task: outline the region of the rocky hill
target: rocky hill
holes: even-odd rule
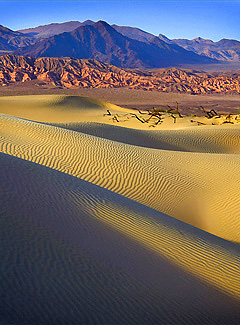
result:
[[[37,80],[57,86],[65,87],[69,88],[73,87],[88,88],[118,88],[123,87],[131,89],[137,89],[158,91],[165,92],[175,92],[195,94],[217,93],[240,94],[240,73],[230,74],[208,74],[192,72],[174,68],[168,69],[161,69],[157,71],[146,71],[125,69],[119,68],[109,64],[100,62],[96,60],[81,60],[69,58],[49,58],[49,57],[34,59],[30,57],[8,55],[0,57],[0,86],[5,86],[10,85],[16,82],[23,82],[31,80]]]

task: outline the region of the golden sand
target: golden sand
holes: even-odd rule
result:
[[[93,275],[96,290],[103,285],[106,301],[113,301],[111,289],[125,282],[138,297],[148,294],[148,298],[140,298],[135,305],[131,305],[128,289],[123,295],[127,296],[127,307],[135,312],[125,318],[115,304],[114,315],[108,318],[102,305],[91,303],[98,312],[100,322],[116,321],[119,316],[122,322],[140,322],[138,309],[149,316],[142,323],[161,322],[195,322],[209,323],[240,316],[235,310],[235,300],[240,300],[240,273],[239,246],[230,242],[240,243],[240,172],[240,126],[237,117],[228,117],[229,123],[222,123],[227,119],[223,116],[218,119],[218,125],[211,125],[208,118],[195,118],[194,124],[188,116],[174,122],[172,117],[165,115],[163,123],[151,129],[133,117],[120,122],[122,116],[128,116],[129,111],[107,103],[90,99],[74,97],[42,96],[24,96],[19,98],[6,98],[0,100],[0,146],[6,191],[4,195],[5,216],[21,216],[15,227],[24,221],[55,234],[59,245],[84,248],[84,252],[95,259],[102,256],[104,265],[118,267],[117,255],[126,267],[124,272],[116,273],[109,269],[106,274],[111,284],[107,285],[105,279],[95,279],[96,272],[101,274],[101,266],[86,261],[88,271]],[[187,289],[187,308],[179,295],[171,287],[175,272],[180,272],[176,284],[182,294],[180,287],[184,278],[190,283]],[[216,299],[212,289],[234,301],[220,299],[214,314],[208,307]],[[83,288],[75,284],[78,294],[82,295],[84,290],[94,291],[87,279]],[[135,251],[139,258],[130,271],[126,271],[130,260],[134,259]],[[138,281],[132,279],[140,266],[143,272]],[[105,115],[107,110],[118,115],[119,122],[114,122],[111,115]],[[198,295],[200,303],[199,311],[191,303]],[[140,262],[144,257],[156,260],[153,264],[149,260],[144,267]],[[84,244],[84,233],[88,233],[92,229],[89,235],[90,244]],[[163,286],[163,296],[170,302],[166,306],[159,294]],[[207,287],[211,294],[202,293],[198,285]],[[205,121],[207,125],[198,125],[197,120]],[[171,266],[174,274],[167,276]],[[174,308],[175,316],[167,314]],[[166,278],[158,279],[162,271]],[[158,275],[148,277],[147,272]],[[119,246],[112,244],[120,239]],[[99,231],[104,231],[104,236],[98,235]],[[93,266],[97,271],[89,271]],[[49,234],[45,240],[49,243]],[[229,119],[234,119],[235,126]],[[64,261],[59,264],[64,268]],[[76,251],[70,254],[80,254]]]

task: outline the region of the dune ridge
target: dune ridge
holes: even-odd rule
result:
[[[210,126],[204,126],[204,128],[189,127],[189,128],[173,130],[140,130],[128,128],[128,129],[119,126],[93,122],[72,122],[68,123],[50,123],[52,125],[87,134],[110,140],[138,146],[156,149],[191,152],[210,153],[240,153],[240,127],[237,125],[232,125],[230,129],[227,125]]]
[[[49,321],[72,322],[76,321],[101,323],[112,322],[131,322],[148,324],[156,322],[171,323],[180,322],[184,324],[199,322],[210,324],[217,321],[219,324],[239,322],[240,275],[239,270],[239,246],[209,234],[117,194],[67,174],[56,171],[50,168],[5,154],[0,154],[1,171],[6,190],[1,191],[1,198],[5,203],[1,216],[1,238],[5,244],[0,249],[2,264],[3,285],[7,293],[3,300],[4,309],[0,319],[10,322],[19,321]],[[16,286],[14,291],[11,286]]]
[[[240,225],[239,208],[240,199],[236,194],[239,182],[238,169],[240,158],[239,154],[209,154],[190,152],[182,152],[139,147],[108,140],[94,136],[48,125],[37,123],[6,115],[1,115],[1,152],[38,163],[69,174],[93,183],[125,196],[169,215],[226,239],[239,242]]]

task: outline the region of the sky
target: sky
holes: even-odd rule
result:
[[[73,20],[83,21],[89,19],[94,21],[103,20],[111,24],[137,27],[155,35],[160,33],[165,35],[169,38],[185,38],[192,39],[196,37],[200,37],[217,41],[223,38],[235,39],[240,40],[240,1],[223,1],[219,0],[211,1],[172,1],[144,0],[140,1],[128,0],[117,1],[113,0],[97,1],[88,0],[70,1],[35,1],[0,1],[0,24],[14,30],[43,25],[55,22],[63,22]]]

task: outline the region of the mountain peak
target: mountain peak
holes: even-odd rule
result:
[[[106,22],[102,20],[97,21],[96,23],[92,24],[97,27],[97,26],[101,26],[113,28],[114,27],[112,27]]]
[[[83,25],[91,25],[95,23],[94,21],[88,19],[88,20],[83,21],[82,24]]]
[[[195,38],[191,41],[202,42],[213,42],[211,40],[202,38],[200,37],[196,37],[198,38]]]
[[[114,34],[118,32],[111,26],[106,22],[101,20],[99,20],[99,21],[91,23],[86,23],[85,25],[85,22],[78,27],[74,30],[73,29],[72,34],[75,34],[76,31],[81,33],[83,31],[89,30],[93,31],[94,29],[99,31],[100,33],[102,32],[106,32],[110,34],[114,33]]]
[[[112,36],[110,37],[116,37],[116,36],[121,38],[125,38],[125,36],[120,33],[113,27],[106,22],[101,20],[98,21],[92,25],[90,25],[101,33],[107,34]]]

